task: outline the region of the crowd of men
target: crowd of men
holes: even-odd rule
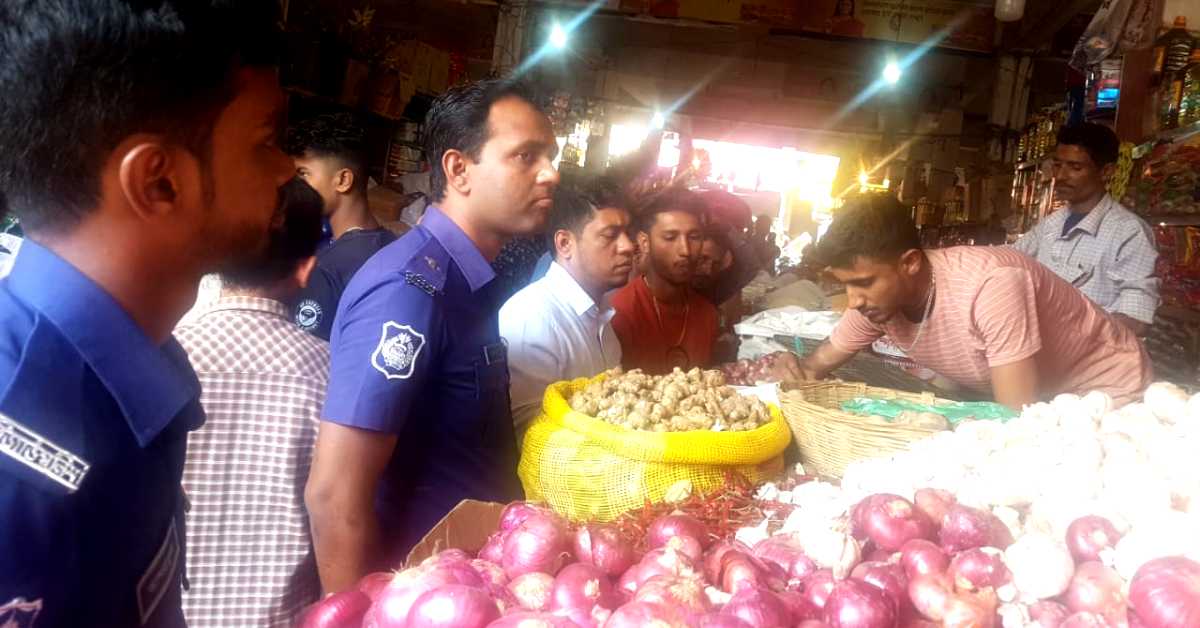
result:
[[[424,128],[432,202],[416,226],[398,239],[380,227],[368,208],[361,131],[337,115],[298,122],[283,142],[285,100],[277,79],[274,1],[15,0],[0,7],[0,190],[28,236],[0,290],[0,519],[0,624],[43,626],[287,626],[319,596],[353,587],[365,574],[401,565],[409,547],[462,498],[506,501],[521,497],[515,471],[521,439],[548,383],[622,366],[655,372],[716,365],[721,305],[777,255],[736,197],[668,188],[634,198],[619,176],[564,186],[553,164],[558,148],[548,119],[518,83],[495,79],[452,88],[433,103]],[[913,359],[1014,407],[1054,392],[1101,388],[1129,397],[1150,375],[1134,331],[1038,263],[1010,249],[921,250],[910,216],[891,199],[879,197],[847,205],[813,254],[847,286],[851,309],[828,343],[806,360],[778,360],[778,379],[821,378],[883,334],[902,340]],[[508,241],[543,236],[550,252],[543,274],[512,295],[491,265]],[[1144,322],[1145,301],[1124,291],[1151,289],[1118,253],[1116,271],[1104,271],[1113,306]],[[206,273],[222,277],[222,295],[184,326],[176,326]],[[1022,245],[1033,255],[1058,248],[1056,232]],[[1104,231],[1084,218],[1060,236]],[[323,219],[332,226],[334,241],[318,252]],[[1092,203],[1091,179],[1081,176],[1074,185]],[[1122,217],[1105,197],[1091,205]]]

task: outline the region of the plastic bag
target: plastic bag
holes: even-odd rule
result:
[[[900,399],[878,399],[858,397],[842,403],[841,407],[843,411],[866,416],[878,416],[890,421],[895,421],[904,412],[941,414],[952,426],[964,420],[994,420],[1004,422],[1020,415],[1008,407],[992,402],[953,402],[938,404],[923,404]]]

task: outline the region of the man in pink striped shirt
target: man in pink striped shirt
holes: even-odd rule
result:
[[[972,391],[991,394],[998,402],[1014,408],[1062,393],[1108,392],[1119,404],[1137,399],[1151,380],[1150,360],[1135,335],[1042,264],[1006,247],[958,247],[923,251],[909,212],[888,195],[871,195],[847,202],[811,255],[846,286],[849,308],[827,342],[800,364],[806,379],[821,379],[885,334],[916,362]]]

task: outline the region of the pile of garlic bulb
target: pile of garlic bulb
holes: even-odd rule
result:
[[[1071,521],[1088,514],[1106,517],[1125,535],[1108,561],[1128,580],[1138,566],[1151,559],[1167,555],[1183,555],[1200,560],[1200,432],[1200,394],[1192,396],[1171,383],[1155,383],[1146,390],[1143,401],[1116,408],[1107,394],[1060,395],[1050,402],[1028,405],[1019,417],[1007,422],[965,421],[953,431],[937,433],[890,457],[859,461],[847,466],[841,485],[851,502],[876,493],[892,493],[912,500],[917,489],[929,487],[951,491],[963,505],[992,510],[1018,537],[1026,532],[1040,532],[1062,540]]]

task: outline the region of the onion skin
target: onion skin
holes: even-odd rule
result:
[[[1059,628],[1113,628],[1111,624],[1102,615],[1089,612],[1078,612],[1069,616],[1059,624]]]
[[[507,586],[523,609],[540,612],[549,610],[553,599],[555,581],[554,577],[544,573],[532,572],[514,578]]]
[[[955,496],[948,491],[930,488],[923,488],[916,491],[914,497],[915,507],[937,526],[940,526],[945,516],[953,506],[957,504]]]
[[[1091,515],[1078,518],[1070,524],[1067,530],[1066,543],[1070,552],[1077,563],[1082,563],[1090,561],[1101,561],[1101,552],[1113,549],[1122,536],[1108,519],[1098,516]]]
[[[370,597],[360,590],[353,589],[334,594],[314,604],[306,611],[300,624],[300,628],[358,628],[362,623],[364,617],[372,604]]]
[[[529,514],[518,526],[509,531],[504,541],[502,566],[510,579],[531,572],[542,572],[554,576],[561,567],[568,554],[570,539],[568,535],[565,522],[552,513],[542,512],[535,512]]]
[[[606,574],[612,577],[618,577],[638,561],[633,545],[623,538],[615,526],[604,524],[588,524],[580,527],[574,535],[574,554],[580,562],[598,567]]]
[[[787,536],[781,535],[768,538],[756,544],[753,551],[753,555],[762,561],[778,566],[783,573],[783,577],[789,580],[802,580],[817,571],[817,566],[803,551],[798,542]]]
[[[676,536],[689,536],[700,542],[702,548],[707,548],[711,540],[704,524],[699,520],[689,515],[681,514],[671,514],[660,517],[653,522],[647,530],[647,543],[650,548],[658,548],[665,544],[669,538]]]
[[[1034,624],[1038,628],[1058,628],[1063,621],[1072,613],[1061,603],[1049,600],[1043,600],[1030,605],[1029,610],[1030,617]]]
[[[873,585],[853,579],[848,579],[837,584],[830,595],[824,608],[824,621],[832,628],[893,628],[897,621],[897,606],[887,593]]]
[[[933,525],[926,515],[920,511],[909,501],[897,495],[889,494],[878,494],[869,497],[856,508],[856,526],[879,548],[889,552],[896,552],[909,540],[931,538],[933,534]]]
[[[723,562],[720,584],[723,591],[735,594],[744,589],[762,587],[766,586],[766,574],[748,555],[739,551],[725,554]]]
[[[804,581],[802,593],[804,597],[812,607],[820,611],[823,611],[829,596],[837,582],[830,570],[824,569],[818,571]]]
[[[946,552],[936,544],[930,541],[919,539],[907,542],[900,550],[900,564],[910,580],[919,575],[928,575],[945,573],[949,566],[950,559]]]
[[[1070,584],[1061,598],[1069,610],[1076,613],[1084,612],[1105,615],[1124,609],[1126,601],[1122,591],[1123,581],[1115,571],[1099,562],[1092,561],[1083,563],[1077,567]]]
[[[737,542],[723,541],[719,541],[711,546],[707,550],[703,559],[703,574],[707,581],[715,584],[720,582],[723,563],[725,554],[732,551],[738,551],[749,554],[752,551],[743,544]]]
[[[546,509],[527,502],[513,502],[506,506],[502,511],[499,523],[499,531],[506,532],[515,529],[530,516],[534,514],[546,514]]]
[[[877,562],[864,562],[854,568],[851,578],[875,587],[884,593],[893,604],[899,613],[903,614],[913,609],[908,596],[908,579],[903,570],[899,565]]]
[[[702,561],[704,552],[702,545],[696,538],[686,535],[680,535],[671,537],[660,547],[666,548],[670,548],[687,557],[694,562]]]
[[[787,626],[791,624],[791,613],[786,603],[777,594],[762,588],[743,589],[735,594],[722,610],[723,614],[731,615],[741,619],[755,628],[774,628],[780,626]]]
[[[590,609],[598,605],[610,609],[617,607],[621,601],[614,593],[613,586],[606,574],[597,567],[580,563],[574,563],[563,568],[554,579],[551,606],[555,610],[565,608],[583,608]]]
[[[646,581],[638,590],[633,601],[663,604],[679,608],[690,614],[699,615],[711,611],[711,605],[704,590],[705,586],[701,580],[694,578],[663,576],[657,576]]]
[[[697,618],[693,624],[696,628],[753,628],[752,626],[739,618],[734,616],[721,613],[708,613]]]
[[[991,513],[961,505],[954,505],[943,518],[939,538],[940,545],[947,553],[952,554],[979,547],[993,547],[1004,549],[1013,543],[1012,536],[1006,525]]]
[[[1168,557],[1151,560],[1138,569],[1130,584],[1129,593],[1129,603],[1139,623],[1146,628],[1167,628],[1200,626],[1200,563],[1183,557]]]
[[[999,552],[989,553],[983,548],[975,548],[958,553],[951,561],[946,574],[951,578],[956,590],[965,591],[976,591],[983,588],[995,588],[1008,584],[1011,580],[1011,574],[1004,564],[1002,556]]]
[[[668,606],[636,601],[625,604],[616,609],[604,624],[604,628],[640,628],[644,626],[679,626],[684,624],[685,619],[682,613]]]
[[[565,617],[556,616],[552,614],[526,611],[522,611],[505,615],[499,619],[487,625],[487,628],[528,628],[535,625],[539,628],[578,628],[577,624]]]
[[[479,553],[477,558],[497,564],[502,564],[504,543],[507,536],[507,532],[498,532],[491,535]]]
[[[910,579],[908,587],[908,593],[910,601],[915,609],[926,618],[936,621],[942,621],[946,615],[951,602],[954,597],[952,593],[952,583],[945,574],[926,574],[916,576]]]
[[[476,570],[485,581],[498,586],[504,586],[508,584],[508,579],[502,567],[495,563],[481,559],[472,559],[469,564]]]
[[[985,594],[977,595],[967,594],[952,596],[946,607],[942,622],[943,628],[993,628],[998,625],[996,610],[999,604],[993,591],[987,590]]]
[[[486,592],[480,589],[463,585],[446,585],[427,592],[414,602],[404,628],[483,628],[501,616],[496,604]],[[452,605],[456,612],[451,616],[446,616],[445,608]],[[392,628],[385,625],[380,628]]]
[[[396,575],[391,572],[375,572],[363,577],[355,587],[366,595],[373,603]]]

